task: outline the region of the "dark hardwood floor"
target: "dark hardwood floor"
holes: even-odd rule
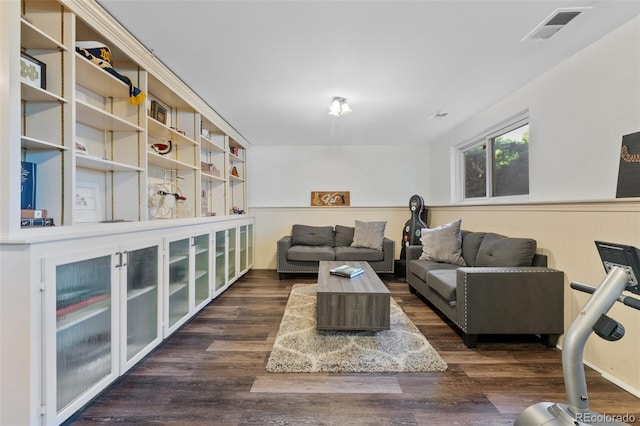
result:
[[[279,281],[275,271],[255,270],[249,272],[144,360],[67,423],[75,425],[112,423],[127,424],[219,425],[317,424],[326,425],[364,424],[387,425],[511,425],[520,412],[529,405],[541,401],[565,402],[560,350],[546,348],[530,336],[511,338],[480,339],[476,349],[467,349],[452,327],[419,298],[411,294],[401,278],[384,279],[395,299],[449,365],[448,371],[435,373],[365,374],[274,374],[266,372],[265,367],[292,285],[299,282],[315,283],[314,277],[298,277]],[[586,369],[592,410],[615,415],[630,414],[640,423],[640,400],[604,379],[591,369]]]

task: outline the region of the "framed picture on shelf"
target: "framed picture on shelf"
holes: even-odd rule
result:
[[[167,115],[167,109],[158,102],[159,101],[151,100],[150,116],[161,123],[166,125]]]
[[[100,197],[99,188],[97,183],[83,182],[77,182],[74,204],[75,210],[75,221],[79,223],[96,222],[104,219],[102,212],[102,203]]]
[[[25,52],[21,52],[20,65],[20,73],[22,81],[30,85],[46,90],[46,64],[33,57]]]
[[[78,139],[76,139],[75,146],[75,150],[77,154],[85,154],[86,156],[87,152],[88,154],[86,145],[83,140]]]

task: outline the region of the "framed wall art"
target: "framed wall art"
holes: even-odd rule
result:
[[[21,69],[20,70],[21,80],[30,85],[46,90],[46,64],[24,52],[21,52],[20,65]]]
[[[311,191],[311,206],[319,206],[323,207],[334,206],[350,206],[350,191]]]
[[[620,154],[617,189],[616,194],[616,198],[636,197],[640,197],[640,132],[622,136],[622,142]]]

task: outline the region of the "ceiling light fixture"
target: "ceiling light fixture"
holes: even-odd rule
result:
[[[350,114],[352,111],[348,103],[347,99],[340,97],[334,97],[329,107],[328,114],[334,116],[338,117]]]

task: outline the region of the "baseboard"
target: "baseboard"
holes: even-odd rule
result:
[[[601,374],[602,377],[640,399],[640,389],[637,389],[604,371],[588,362],[585,361],[584,364],[589,367]]]

